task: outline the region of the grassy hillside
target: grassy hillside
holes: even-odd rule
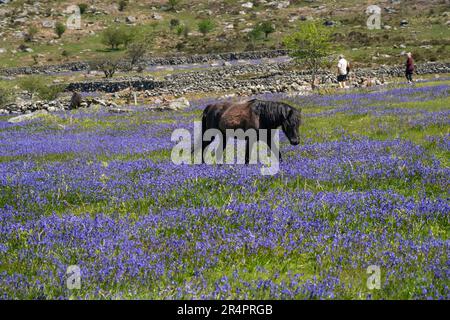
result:
[[[123,9],[119,11],[119,1],[97,1],[79,0],[77,4],[85,4],[86,10],[81,16],[81,30],[68,30],[58,40],[53,28],[42,26],[58,22],[65,23],[69,15],[65,10],[75,1],[24,1],[17,0],[5,5],[0,5],[0,14],[6,18],[0,23],[0,48],[7,52],[0,53],[0,66],[5,67],[24,65],[51,64],[69,61],[87,60],[99,57],[122,56],[124,49],[111,50],[101,42],[101,32],[110,25],[129,25],[133,32],[151,39],[151,55],[162,55],[273,49],[282,47],[282,38],[296,29],[300,20],[311,19],[333,22],[334,43],[335,49],[345,53],[354,61],[366,64],[399,63],[399,54],[404,50],[414,52],[417,61],[447,61],[450,39],[448,3],[444,0],[420,1],[377,1],[382,10],[381,18],[384,28],[380,30],[369,30],[366,26],[367,15],[365,11],[369,2],[352,0],[336,1],[315,0],[303,1],[291,1],[288,7],[279,8],[267,1],[252,1],[253,8],[242,7],[247,1],[184,1],[178,1],[174,8],[170,8],[167,1],[128,1]],[[267,37],[250,41],[249,33],[256,25],[269,20],[276,30]],[[204,36],[198,30],[199,21],[210,19],[216,27]],[[32,41],[25,41],[24,35],[34,29]],[[21,52],[20,45],[28,47],[30,52]],[[406,19],[409,24],[400,28],[401,21]]]

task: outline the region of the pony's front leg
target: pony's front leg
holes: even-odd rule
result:
[[[246,144],[245,157],[245,164],[249,164],[250,162],[250,142],[248,137],[246,137],[245,140]]]

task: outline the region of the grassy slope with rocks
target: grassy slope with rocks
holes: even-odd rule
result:
[[[74,1],[16,1],[0,6],[0,14],[5,17],[1,25],[0,47],[7,51],[0,54],[0,67],[9,67],[27,65],[52,64],[70,61],[88,60],[103,57],[111,58],[122,55],[124,49],[110,50],[101,42],[101,33],[107,26],[126,24],[127,17],[134,17],[135,32],[148,35],[152,40],[151,55],[164,55],[238,51],[281,48],[284,36],[294,31],[301,19],[333,20],[334,46],[337,51],[346,53],[354,62],[366,65],[388,63],[394,64],[403,61],[399,54],[405,50],[414,52],[417,62],[448,60],[446,53],[450,44],[450,32],[447,23],[450,17],[446,0],[418,1],[377,1],[382,10],[382,24],[392,27],[388,30],[368,30],[365,24],[367,17],[364,12],[368,4],[363,1],[346,0],[342,1],[290,1],[289,7],[278,9],[264,1],[253,1],[253,9],[241,6],[247,1],[180,1],[173,9],[169,9],[166,1],[129,1],[123,10],[119,12],[119,1],[77,1],[88,5],[82,16],[81,30],[67,30],[58,40],[53,28],[42,27],[44,22],[66,22],[68,14],[63,12]],[[265,38],[249,41],[248,32],[263,21],[272,22],[276,30]],[[204,36],[198,32],[198,22],[210,18],[216,27]],[[29,33],[31,25],[38,30],[31,41],[25,42],[21,33]],[[171,26],[172,20],[188,28],[178,36],[178,27]],[[24,44],[33,52],[22,52],[17,48]],[[400,22],[406,18],[408,26],[400,28]]]

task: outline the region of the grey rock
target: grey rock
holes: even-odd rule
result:
[[[189,101],[185,98],[184,97],[177,99],[169,103],[169,108],[173,110],[182,110],[188,108],[190,105]]]
[[[55,21],[49,20],[45,20],[42,22],[42,26],[45,28],[54,28],[55,26]]]
[[[132,24],[136,23],[137,20],[136,17],[132,16],[127,16],[129,17],[126,17],[125,21],[127,22],[125,23]]]
[[[46,108],[48,112],[53,112],[60,111],[60,109],[56,107],[52,106],[50,106]]]
[[[48,111],[44,110],[37,110],[39,111],[32,112],[28,114],[22,115],[8,119],[8,122],[11,123],[20,123],[20,122],[32,120],[40,117],[43,115],[48,114]]]

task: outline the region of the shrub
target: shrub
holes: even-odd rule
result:
[[[128,59],[129,59],[131,66],[132,67],[138,64],[142,59],[148,50],[149,45],[147,41],[143,40],[144,41],[135,42],[131,43],[128,47],[126,54]]]
[[[39,98],[43,99],[48,101],[56,99],[59,93],[61,93],[64,89],[65,86],[63,85],[45,85],[41,87],[38,93]]]
[[[61,22],[57,22],[55,26],[55,32],[59,39],[60,38],[61,38],[63,34],[64,34],[66,30],[66,26],[62,23]]]
[[[251,41],[255,41],[261,39],[263,37],[263,33],[260,28],[257,28],[257,27],[248,33],[248,36]]]
[[[124,11],[128,5],[128,0],[121,0],[120,2],[119,0],[118,6],[118,10],[120,11]]]
[[[5,88],[0,87],[0,107],[2,107],[11,102],[13,96],[11,91]]]
[[[131,43],[135,36],[134,29],[122,26],[123,27],[117,27],[111,26],[104,30],[102,34],[102,38],[101,40],[103,44],[109,46],[112,50],[116,50],[122,45],[126,47]]]
[[[80,3],[79,5],[78,3],[78,6],[80,10],[80,14],[84,14],[86,11],[88,7],[88,4],[84,3]]]
[[[209,19],[206,19],[201,21],[198,24],[198,29],[205,37],[205,35],[215,29],[215,25],[213,21]]]
[[[182,1],[178,0],[168,0],[168,9],[171,10],[176,10],[176,8],[180,3]]]
[[[180,21],[177,19],[171,19],[170,22],[170,28],[173,29],[173,28],[178,26],[180,25]]]
[[[269,34],[273,33],[275,30],[275,29],[272,23],[268,21],[267,21],[260,23],[257,28],[260,29],[261,32],[264,33],[266,39],[267,39]]]
[[[112,78],[116,72],[119,68],[120,64],[120,60],[118,59],[103,59],[99,60],[91,61],[89,64],[91,70],[101,71],[105,74],[105,78]]]
[[[29,42],[33,40],[35,36],[38,32],[38,30],[35,26],[31,25],[28,28],[27,33],[25,35],[24,40],[27,42]]]
[[[20,88],[27,91],[31,94],[31,98],[33,98],[39,91],[42,87],[43,85],[41,80],[40,78],[31,76],[32,77],[27,77],[20,80],[19,83]]]
[[[180,36],[184,33],[185,26],[183,25],[179,25],[178,27],[177,25],[176,32],[179,37]]]
[[[28,91],[31,95],[32,100],[36,95],[40,98],[44,100],[54,100],[57,96],[64,88],[62,85],[46,85],[45,80],[40,77],[34,76],[29,76],[24,78],[19,81],[19,85],[22,89]]]

